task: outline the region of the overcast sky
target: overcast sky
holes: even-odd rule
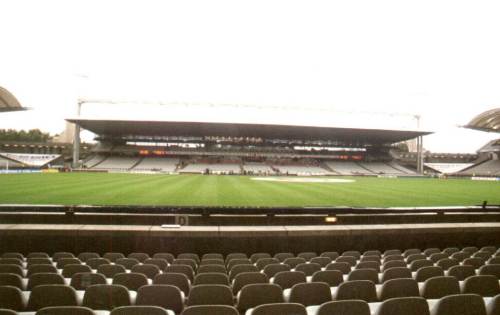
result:
[[[33,108],[28,112],[1,114],[0,128],[39,128],[56,134],[64,129],[64,118],[75,116],[77,97],[173,103],[219,104],[242,104],[261,108],[253,112],[248,109],[236,116],[258,121],[264,107],[274,111],[280,108],[299,121],[309,122],[320,116],[335,123],[340,119],[335,113],[353,112],[359,115],[356,126],[377,124],[381,127],[391,127],[382,114],[368,115],[374,112],[394,113],[410,128],[417,128],[412,115],[421,115],[421,128],[437,132],[424,140],[425,147],[434,152],[473,152],[488,140],[500,136],[457,128],[483,111],[500,106],[500,1],[402,1],[290,1],[188,1],[43,1],[1,0],[0,36],[0,85],[10,90],[24,106]],[[91,106],[83,110],[85,116],[137,117],[137,108],[101,105],[107,109],[100,112]],[[150,106],[139,106],[157,120],[170,119],[168,106],[157,112]],[[197,114],[206,118],[206,113],[198,107]],[[226,121],[233,118],[219,111]]]

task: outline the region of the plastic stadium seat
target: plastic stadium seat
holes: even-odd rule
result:
[[[285,264],[289,265],[292,269],[296,267],[298,265],[302,263],[306,263],[306,261],[304,258],[298,257],[294,257],[292,258],[288,258],[283,261],[283,264]]]
[[[318,305],[332,300],[332,297],[329,285],[323,282],[312,282],[308,283],[298,283],[292,287],[290,293],[289,302],[293,303],[297,303],[301,304],[305,306]]]
[[[480,295],[484,297],[491,297],[496,295],[500,293],[500,287],[498,278],[496,276],[488,275],[477,275],[469,277],[464,281],[463,286],[463,293],[467,293],[476,294]]]
[[[35,273],[37,274],[32,274],[28,279],[27,290],[31,290],[37,286],[40,285],[57,284],[64,285],[65,283],[63,276],[59,274],[49,273]]]
[[[414,249],[409,249],[405,250],[402,254],[405,258],[407,258],[411,255],[416,254],[421,254],[421,250],[420,249],[412,248]]]
[[[363,255],[360,259],[360,262],[376,262],[380,265],[381,264],[381,260],[380,256],[374,255],[367,256]]]
[[[428,259],[436,263],[440,260],[448,257],[450,256],[444,253],[436,253],[429,256],[428,255]]]
[[[266,283],[268,284],[250,284],[243,287],[239,293],[237,299],[237,303],[236,307],[241,313],[249,309],[263,304],[278,303],[284,302],[283,297],[283,291],[278,285],[272,284]]]
[[[462,263],[462,265],[470,265],[474,267],[475,269],[479,269],[482,265],[484,265],[486,260],[482,258],[476,257],[466,258]]]
[[[197,262],[195,260],[186,258],[182,259],[183,258],[176,258],[172,263],[172,265],[185,265],[189,266],[195,271],[197,270],[198,266]]]
[[[487,262],[487,264],[500,264],[500,257],[494,257],[490,258]]]
[[[160,274],[160,270],[157,265],[149,264],[143,264],[139,265],[136,265],[131,268],[131,272],[134,273],[139,273],[144,274],[147,278],[152,279],[158,274]]]
[[[283,290],[291,287],[298,283],[305,283],[306,281],[306,277],[304,273],[303,272],[293,271],[284,271],[282,272],[278,272],[274,277],[272,282],[275,284],[279,285]]]
[[[27,310],[36,311],[44,307],[55,306],[78,306],[76,290],[70,286],[62,285],[40,285],[33,288],[30,295],[28,303]]]
[[[347,256],[356,257],[354,258],[359,259],[361,257],[361,253],[358,251],[347,251],[343,252],[341,256]]]
[[[327,257],[331,259],[332,261],[336,259],[336,258],[340,256],[338,253],[339,252],[331,251],[329,252],[325,252],[321,253],[320,257]]]
[[[458,315],[456,314],[465,315],[486,315],[486,311],[484,302],[481,296],[473,294],[460,294],[458,295],[452,295],[446,296],[440,299],[434,306],[431,311],[431,315]]]
[[[175,315],[175,313],[169,310],[156,306],[121,306],[123,307],[118,307],[114,309],[110,312],[110,315]]]
[[[147,305],[156,306],[171,310],[178,314],[183,310],[184,305],[184,301],[182,292],[177,287],[170,285],[147,285],[139,288],[137,292],[136,305],[140,305],[145,306]]]
[[[198,255],[193,253],[182,253],[177,256],[177,259],[189,259],[193,260],[198,264],[200,263],[200,259]]]
[[[427,258],[427,256],[423,254],[412,254],[408,256],[407,255],[406,260],[407,264],[411,264],[413,261],[422,260],[426,260]]]
[[[88,307],[94,310],[111,310],[117,307],[122,306],[126,306],[130,305],[130,297],[127,288],[121,285],[106,285],[93,285],[88,287],[85,291],[83,302],[83,307]]]
[[[99,265],[111,264],[111,261],[105,258],[90,258],[86,260],[85,264],[89,266],[93,269],[97,269]]]
[[[343,315],[370,315],[370,311],[369,304],[362,300],[346,300],[344,301],[337,301],[327,302],[320,305],[317,309],[317,311],[313,314],[318,315],[330,315],[334,314]]]
[[[143,263],[143,264],[148,265],[154,265],[158,267],[160,271],[161,270],[164,270],[169,264],[167,260],[158,258],[147,258]]]
[[[449,256],[455,253],[460,251],[460,249],[456,247],[449,247],[442,250],[444,251],[441,251]]]
[[[0,308],[5,309],[9,309],[17,311],[22,311],[25,307],[23,299],[23,293],[19,288],[11,286],[0,286]]]
[[[69,252],[57,252],[52,255],[52,260],[55,262],[62,258],[75,258],[75,255],[73,253]]]
[[[93,252],[82,252],[76,257],[79,259],[83,262],[85,262],[89,259],[101,258],[99,257],[101,256],[97,253]]]
[[[147,259],[150,258],[148,254],[147,253],[135,252],[133,253],[129,253],[131,254],[127,255],[127,258],[137,259],[140,262],[142,262]]]
[[[71,278],[70,285],[71,286],[77,290],[85,290],[88,286],[98,284],[107,284],[106,279],[104,275],[97,273],[85,272],[87,273],[78,273],[74,274]]]
[[[321,271],[321,267],[319,264],[313,263],[301,263],[296,266],[294,270],[297,271],[303,272],[306,276],[313,276],[311,275],[318,271]]]
[[[51,307],[45,307],[41,309],[36,312],[36,315],[90,315],[94,315],[94,313],[92,309],[86,307],[76,306],[53,306]]]
[[[224,265],[220,265],[219,264],[215,265],[202,265],[198,268],[197,273],[197,274],[206,273],[227,273],[227,271]]]
[[[180,289],[186,296],[189,294],[190,288],[190,281],[186,275],[181,273],[164,273],[156,276],[153,280],[153,284],[161,284],[172,285]]]
[[[303,305],[296,303],[271,303],[269,304],[263,304],[256,307],[246,312],[246,314],[251,315],[274,315],[278,314],[299,315],[307,315],[306,309]]]
[[[326,270],[336,270],[340,271],[344,274],[348,274],[351,270],[351,267],[349,263],[343,262],[332,262],[325,267]]]
[[[286,259],[288,258],[292,258],[295,257],[293,253],[285,252],[287,253],[276,253],[274,256],[274,258],[278,259],[281,263],[282,262]]]
[[[477,252],[472,255],[473,258],[481,258],[486,261],[487,260],[491,258],[492,257],[492,253],[488,252]]]
[[[403,255],[399,254],[400,255],[394,255],[384,256],[382,263],[384,264],[388,262],[395,261],[402,261],[404,262],[405,260]]]
[[[77,258],[61,258],[57,261],[56,266],[59,269],[63,269],[66,265],[75,264],[82,264],[82,262]]]
[[[175,257],[170,253],[155,253],[152,258],[155,259],[159,258],[160,259],[165,259],[168,263],[172,263],[174,261]]]
[[[110,278],[115,277],[113,276],[119,273],[124,273],[126,272],[126,268],[124,266],[120,265],[110,264],[106,264],[108,265],[102,265],[98,266],[97,271],[99,273],[103,274],[105,277]]]
[[[200,266],[209,265],[220,265],[225,267],[225,263],[224,260],[220,259],[202,259],[201,263],[200,261]]]
[[[29,253],[26,257],[27,258],[50,258],[50,256],[45,252],[33,252]]]
[[[378,271],[376,272],[380,272],[380,264],[379,262],[371,261],[365,261],[363,262],[359,262],[355,267],[355,269],[372,269]]]
[[[429,249],[425,249],[423,252],[426,256],[430,257],[432,254],[441,253],[441,250],[438,248],[427,248]]]
[[[247,258],[234,258],[236,259],[231,259],[226,265],[227,270],[231,270],[231,268],[237,265],[253,265],[253,263]]]
[[[22,261],[24,261],[25,258],[23,254],[18,252],[6,252],[2,254],[1,258],[16,258]]]
[[[237,309],[232,306],[222,305],[201,305],[197,306],[190,306],[184,309],[181,315],[239,315]]]
[[[125,258],[125,255],[123,253],[113,252],[108,252],[103,255],[103,258],[107,259],[112,262],[114,262],[118,259],[121,258]]]
[[[384,263],[382,266],[381,270],[384,271],[388,269],[398,267],[402,267],[406,268],[407,266],[406,262],[405,262],[402,260],[392,260],[394,261],[389,261]]]
[[[198,285],[192,287],[186,304],[187,306],[198,305],[226,305],[233,306],[233,295],[231,290],[229,286],[219,285]]]
[[[229,278],[227,274],[223,273],[200,273],[195,276],[193,285],[208,284],[212,284],[229,285]]]
[[[299,257],[303,258],[307,261],[310,261],[312,258],[317,257],[317,253],[313,252],[302,252],[297,255],[297,257]]]
[[[428,267],[423,267],[418,269],[416,272],[415,277],[416,281],[421,282],[433,277],[444,276],[444,272],[442,268],[437,266],[426,266]]]
[[[18,288],[21,289],[23,288],[23,284],[22,277],[17,274],[11,273],[0,273],[0,286],[13,286]]]
[[[209,259],[213,259],[222,260],[224,259],[223,255],[219,253],[207,253],[203,255],[201,261]]]
[[[331,258],[327,257],[315,257],[310,260],[310,263],[316,263],[320,265],[322,267],[327,267],[325,266],[332,262]]]
[[[353,299],[358,300],[362,300],[368,302],[377,302],[377,297],[375,285],[372,281],[366,280],[354,280],[352,281],[348,281],[341,283],[338,287],[335,298],[337,300],[351,300]]]
[[[357,258],[352,256],[340,256],[334,261],[337,262],[344,262],[348,263],[351,267],[353,267],[355,266],[357,262]]]
[[[237,265],[233,267],[232,267],[229,273],[229,277],[231,282],[235,277],[237,275],[240,273],[247,272],[259,272],[259,269],[254,265]]]
[[[466,252],[458,252],[451,255],[450,258],[455,259],[460,262],[461,262],[467,258],[471,257],[470,256],[470,254]]]
[[[255,263],[256,267],[260,270],[263,270],[265,266],[269,265],[270,264],[276,264],[280,263],[278,259],[274,258],[273,258],[267,257],[269,258],[262,258],[256,261],[258,262]]]
[[[485,246],[483,247],[478,251],[483,252],[489,252],[493,254],[494,253],[498,250],[497,249],[495,246]]]
[[[252,263],[256,263],[259,259],[266,258],[271,258],[271,255],[268,253],[255,253],[250,256],[250,260]]]
[[[17,265],[23,267],[23,261],[17,258],[0,258],[0,265],[11,264]]]
[[[261,271],[265,274],[270,278],[275,276],[276,274],[277,273],[283,271],[290,271],[291,269],[289,265],[279,263],[277,264],[272,264],[265,266],[263,270]]]
[[[67,278],[71,278],[74,274],[79,273],[90,272],[92,271],[91,267],[87,265],[75,264],[67,264],[69,265],[65,265],[62,271],[62,273],[63,277]]]
[[[500,295],[497,295],[489,301],[486,305],[487,314],[490,315],[500,315]]]
[[[121,285],[125,287],[130,290],[137,291],[141,286],[146,285],[148,284],[148,280],[146,276],[144,274],[140,273],[134,273],[130,272],[132,273],[124,273],[116,274],[113,278],[113,279],[112,283],[116,285]]]
[[[462,281],[464,280],[468,277],[472,276],[476,274],[474,267],[469,265],[461,265],[457,266],[454,266],[449,269],[447,273],[448,276],[452,276],[456,278],[457,278],[458,281]]]
[[[381,303],[375,314],[378,315],[399,315],[403,314],[408,315],[430,315],[428,304],[426,300],[420,297],[400,297],[387,300]]]
[[[330,287],[334,287],[339,285],[339,284],[343,282],[343,275],[340,271],[334,270],[324,270],[322,271],[318,271],[313,274],[311,280],[311,282],[322,282],[327,283]]]
[[[440,267],[444,270],[448,270],[450,267],[459,265],[460,263],[458,260],[450,258],[443,258],[436,263],[436,265]]]
[[[412,274],[409,268],[405,267],[393,267],[395,268],[390,268],[385,270],[382,274],[382,283],[389,280],[393,279],[408,278],[412,278]]]
[[[17,315],[18,313],[12,310],[6,309],[0,309],[0,315]]]
[[[377,270],[371,269],[355,269],[349,273],[348,278],[349,281],[356,280],[367,280],[371,281],[375,284],[378,284],[379,282],[378,274]]]
[[[169,273],[181,273],[187,276],[190,282],[191,280],[191,283],[194,279],[194,273],[193,269],[189,266],[185,265],[169,265],[164,271],[164,272]]]
[[[434,266],[433,262],[429,260],[425,259],[421,259],[419,260],[415,260],[411,262],[409,266],[410,270],[415,271],[423,267]]]
[[[262,284],[269,283],[269,279],[265,274],[258,272],[245,272],[237,275],[234,279],[232,285],[232,290],[234,295],[236,295],[245,285],[252,284]]]
[[[420,296],[418,284],[414,279],[407,279],[403,278],[401,279],[395,279],[389,280],[383,283],[381,287],[380,294],[380,300],[384,301],[388,299],[402,297],[416,297]]]
[[[368,250],[363,253],[363,256],[376,256],[381,257],[382,255],[382,253],[378,250]]]
[[[478,270],[479,275],[492,275],[496,277],[500,280],[500,264],[488,264],[479,268],[479,272]]]
[[[13,273],[18,275],[22,277],[24,276],[23,268],[22,267],[18,265],[9,264],[7,265],[0,265],[0,273]]]
[[[468,247],[464,247],[462,250],[462,252],[464,252],[472,254],[480,250],[476,247],[474,246],[470,246]]]
[[[383,253],[383,257],[385,257],[395,255],[402,255],[402,252],[398,249],[393,249],[391,250],[387,250]]]
[[[52,265],[53,263],[51,259],[49,258],[27,258],[26,262],[27,264],[27,266],[36,265]],[[21,266],[22,266],[22,262],[21,264],[16,263]]]
[[[423,285],[421,292],[421,296],[427,299],[438,299],[448,295],[460,294],[460,288],[458,280],[454,277],[446,276],[441,276],[439,277],[434,277],[426,280]]]
[[[242,253],[231,253],[227,255],[225,261],[227,265],[232,259],[248,259],[248,256],[246,254]]]

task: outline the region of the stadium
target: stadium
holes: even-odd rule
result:
[[[0,179],[4,184],[0,193],[0,253],[0,309],[0,314],[208,314],[428,314],[429,310],[445,314],[498,314],[500,308],[500,185],[499,139],[486,144],[475,154],[432,154],[423,151],[423,138],[433,132],[403,128],[357,127],[353,120],[302,124],[286,118],[278,121],[273,115],[260,115],[258,121],[241,114],[239,119],[203,118],[190,114],[180,118],[171,112],[167,119],[158,120],[75,117],[66,120],[76,126],[72,144],[2,142],[0,152]],[[464,127],[491,132],[499,131],[500,109],[478,114]],[[25,110],[10,92],[1,89],[0,112]],[[80,128],[94,133],[96,144],[80,143]],[[464,312],[448,311],[459,306]]]

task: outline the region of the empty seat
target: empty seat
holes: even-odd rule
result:
[[[75,255],[73,253],[69,252],[55,252],[52,256],[52,260],[55,262],[62,258],[75,258]]]
[[[298,265],[302,263],[306,263],[306,261],[304,258],[298,257],[294,257],[292,258],[288,258],[283,261],[283,263],[289,265],[292,269],[296,267]]]
[[[321,270],[321,266],[319,264],[313,263],[302,263],[300,264],[299,264],[295,267],[295,271],[299,271],[304,273],[307,276],[311,276],[316,272]]]
[[[17,311],[21,311],[25,308],[22,291],[18,288],[13,286],[0,286],[0,308],[5,309],[9,309]]]
[[[315,257],[310,260],[310,263],[316,263],[320,265],[322,267],[327,267],[325,266],[332,262],[332,259],[328,257]]]
[[[423,285],[421,292],[421,296],[427,299],[438,299],[448,295],[460,294],[460,288],[458,280],[454,277],[446,276],[440,276],[438,277],[434,277],[426,280]]]
[[[71,286],[77,290],[85,290],[88,286],[98,284],[107,284],[106,279],[104,275],[97,273],[85,272],[87,273],[78,273],[74,274],[71,278],[70,285]]]
[[[0,258],[0,265],[10,264],[17,265],[23,267],[23,261],[17,258]],[[49,261],[50,263],[50,260]]]
[[[297,303],[301,304],[305,306],[315,305],[319,305],[332,300],[332,297],[329,285],[323,282],[312,282],[308,283],[301,283],[294,285],[291,289],[290,293],[289,302],[293,303]]]
[[[467,293],[476,294],[480,295],[484,297],[491,297],[496,295],[500,293],[500,287],[498,278],[496,276],[488,275],[477,275],[466,278],[463,284],[463,293]]]
[[[384,256],[382,263],[384,264],[388,262],[395,261],[401,261],[405,262],[405,257],[404,259],[403,255],[390,255],[388,256]]]
[[[458,260],[451,258],[445,258],[441,259],[435,264],[440,267],[444,270],[448,270],[450,267],[459,265],[460,264]]]
[[[320,257],[327,257],[331,259],[332,261],[336,259],[338,256],[339,258],[339,256],[338,252],[332,251],[327,251],[329,252],[325,252],[321,253]]]
[[[479,268],[479,275],[492,275],[500,279],[500,264],[487,264],[489,265],[485,265]]]
[[[22,277],[17,274],[11,273],[0,273],[0,286],[13,286],[18,288],[21,289],[23,288],[23,284]]]
[[[467,258],[471,257],[470,256],[470,253],[464,252],[458,252],[451,255],[450,258],[455,259],[460,262],[461,262]]]
[[[45,252],[33,252],[29,253],[26,257],[27,258],[50,258],[50,256]]]
[[[291,269],[289,265],[278,263],[280,264],[272,264],[265,266],[262,272],[268,276],[269,278],[274,277],[275,274],[282,271],[288,271]]]
[[[444,272],[442,268],[435,266],[426,266],[428,267],[424,267],[420,268],[416,271],[415,278],[416,281],[421,282],[425,281],[428,279],[433,277],[444,276]]]
[[[219,285],[198,285],[192,287],[186,304],[187,306],[198,305],[226,305],[233,306],[233,295],[229,286]]]
[[[376,284],[378,284],[379,280],[377,271],[373,269],[355,269],[349,273],[348,278],[349,281],[354,280],[367,280],[371,281]]]
[[[172,265],[185,265],[189,266],[195,271],[197,270],[198,266],[197,262],[195,260],[191,259],[187,259],[187,258],[184,259],[180,258],[176,258],[172,263]]]
[[[66,265],[75,264],[82,264],[82,262],[77,258],[61,258],[57,261],[56,266],[59,269],[63,269]]]
[[[402,254],[405,258],[407,258],[411,255],[417,254],[421,254],[421,250],[420,249],[412,248],[414,249],[409,249],[405,250]]]
[[[177,259],[189,259],[193,260],[198,264],[200,263],[200,259],[198,255],[193,253],[182,253],[177,256]]]
[[[479,269],[485,263],[485,259],[477,257],[471,257],[473,258],[468,258],[463,261],[462,264],[463,265],[470,265],[474,267],[475,269]]]
[[[368,250],[363,253],[363,256],[376,256],[381,257],[382,253],[378,250]]]
[[[429,256],[429,257],[427,258],[435,263],[437,263],[439,260],[450,257],[447,254],[443,253],[436,253]]]
[[[373,255],[371,256],[363,256],[360,258],[360,262],[376,262],[380,265],[381,264],[381,260],[380,256]]]
[[[382,274],[382,282],[393,279],[406,278],[412,278],[412,274],[410,269],[405,267],[393,267],[395,268],[390,268],[385,270]]]
[[[103,258],[107,259],[112,262],[115,262],[116,260],[121,258],[125,258],[125,255],[123,253],[113,252],[108,252],[103,255]]]
[[[140,263],[140,261],[134,258],[119,258],[115,260],[115,264],[123,266],[125,268],[130,270],[133,266],[141,264]]]
[[[398,267],[402,267],[406,268],[407,266],[406,262],[402,260],[392,260],[394,261],[389,261],[384,263],[382,266],[382,271],[384,271],[388,269]]]
[[[168,263],[172,263],[174,261],[175,257],[170,253],[155,253],[152,258],[155,259],[163,259],[167,261]]]
[[[111,310],[117,307],[122,306],[126,306],[130,305],[130,300],[129,293],[126,287],[119,285],[115,285],[100,284],[88,286],[85,292],[83,302],[83,306],[88,307],[95,310]]]
[[[281,263],[282,262],[286,259],[288,258],[292,258],[295,257],[294,254],[287,252],[285,253],[276,253],[274,256],[274,258],[278,259]]]
[[[370,315],[370,310],[369,305],[367,302],[360,300],[347,300],[343,301],[333,301],[324,303],[319,306],[316,311],[315,315],[330,315],[334,314],[341,315]]]
[[[200,263],[200,267],[206,265],[220,265],[225,267],[225,265],[224,260],[220,259],[203,259]]]
[[[207,253],[202,256],[201,261],[207,260],[208,259],[212,259],[223,260],[224,258],[222,254],[218,253]]]
[[[266,283],[267,284],[249,284],[243,287],[239,293],[237,297],[237,303],[236,308],[241,312],[243,312],[258,305],[274,303],[279,303],[284,302],[283,297],[283,291],[278,285]]]
[[[224,265],[202,265],[198,268],[197,273],[197,274],[206,273],[227,273],[227,271]]]
[[[24,261],[25,258],[23,254],[18,252],[6,252],[1,255],[1,258],[14,258],[18,259],[22,261]]]
[[[183,308],[184,304],[184,300],[183,295],[179,288],[171,285],[160,285],[146,285],[139,288],[137,292],[136,305],[140,305],[144,306],[148,305],[152,306],[156,306],[171,310],[177,314],[181,312]]]
[[[271,255],[268,253],[255,253],[250,256],[250,260],[252,263],[256,263],[259,259],[266,258],[271,258]]]
[[[226,305],[200,305],[196,306],[190,306],[184,309],[181,315],[239,315],[239,313],[235,307]]]
[[[140,273],[151,279],[153,279],[156,275],[160,273],[160,270],[158,266],[151,264],[142,264],[140,265],[136,265],[131,268],[131,272],[134,273]]]
[[[485,261],[491,258],[492,254],[493,253],[481,251],[479,252],[477,252],[472,255],[473,258],[481,258],[485,260]]]
[[[175,315],[175,313],[169,310],[156,306],[139,306],[135,305],[133,306],[126,306],[118,307],[114,309],[110,312],[110,315]]]
[[[455,253],[460,251],[460,249],[456,247],[449,247],[442,250],[444,251],[441,251],[449,256]]]
[[[360,262],[356,265],[355,269],[372,269],[378,271],[376,272],[380,272],[380,264],[379,262],[371,261],[362,261],[364,262]]]
[[[254,265],[237,265],[230,269],[229,276],[231,282],[237,274],[238,275],[239,273],[248,272],[257,272],[260,270]]]
[[[153,284],[163,284],[172,285],[180,289],[186,296],[189,294],[190,288],[190,281],[186,275],[181,273],[164,273],[156,276],[153,280]]]
[[[242,253],[231,253],[227,255],[225,260],[226,262],[226,264],[232,260],[233,259],[248,259],[248,256],[246,254]]]
[[[257,261],[255,264],[258,269],[261,270],[266,266],[270,264],[275,264],[279,263],[279,260],[275,258],[270,258],[271,257],[267,258],[262,258],[258,260]]]
[[[62,271],[62,273],[63,277],[67,278],[71,278],[73,275],[77,273],[90,272],[92,271],[91,267],[87,265],[77,264],[68,264],[70,265],[65,265]]]
[[[44,307],[55,306],[78,306],[76,290],[70,286],[62,285],[38,285],[32,289],[30,296],[28,301],[27,310],[32,311],[36,311]]]
[[[22,267],[18,265],[11,264],[7,264],[5,265],[0,265],[0,273],[13,273],[18,275],[22,277],[24,276],[24,272]]]
[[[232,283],[232,290],[235,295],[240,291],[240,289],[249,284],[257,284],[268,283],[269,281],[268,277],[264,274],[259,272],[245,272],[237,275],[234,279]]]
[[[440,299],[434,306],[431,311],[431,315],[458,315],[456,314],[465,315],[486,315],[486,311],[484,302],[481,296],[473,294],[459,294],[457,295],[452,295],[446,296]]]
[[[342,282],[338,287],[335,298],[337,300],[353,300],[351,299],[362,300],[368,302],[373,302],[377,301],[377,297],[375,285],[372,281],[366,280],[355,280],[351,281]]]
[[[476,247],[474,246],[470,246],[468,247],[464,247],[462,250],[462,252],[466,252],[472,254],[480,250]]]
[[[347,256],[356,257],[354,258],[359,259],[361,257],[361,253],[359,251],[355,251],[352,250],[348,251],[343,252],[341,256]]]
[[[432,262],[432,261],[425,259],[418,259],[420,260],[415,260],[411,262],[409,266],[410,270],[415,271],[423,267],[431,266],[435,265]]]
[[[438,248],[427,248],[429,249],[425,249],[423,252],[426,256],[430,257],[432,254],[441,253],[441,250]]]
[[[194,273],[193,269],[189,266],[185,265],[169,265],[164,271],[168,273],[181,273],[186,275],[191,282],[194,280]]]
[[[27,266],[36,265],[53,265],[53,261],[49,258],[38,258],[34,257],[36,258],[27,258],[27,261],[26,259]],[[18,265],[22,266],[22,263],[18,264]]]
[[[347,263],[352,267],[354,267],[355,266],[357,262],[357,258],[352,256],[340,256],[334,261],[337,262],[343,262]]]
[[[253,263],[247,258],[234,258],[236,259],[231,259],[226,265],[227,269],[230,270],[235,266],[238,265],[252,265]]]
[[[52,306],[50,307],[45,307],[41,309],[36,312],[36,315],[69,315],[67,314],[76,315],[94,315],[94,313],[92,309],[86,307],[78,306]]]
[[[490,258],[487,262],[489,264],[500,264],[500,257],[494,257]]]
[[[283,290],[289,288],[298,283],[302,283],[306,282],[306,277],[304,273],[303,272],[293,271],[285,271],[281,272],[278,272],[274,277],[272,283],[279,285]]]
[[[307,261],[309,261],[313,258],[318,256],[317,255],[315,252],[302,252],[298,254],[297,253],[297,257],[303,258]]]
[[[395,279],[389,280],[383,283],[380,292],[380,300],[385,300],[393,298],[402,297],[417,297],[421,294],[419,292],[418,283],[413,279],[408,279],[402,278],[400,279]]]
[[[475,271],[474,267],[469,265],[460,265],[458,266],[453,266],[448,270],[447,275],[450,276],[457,278],[457,280],[462,281],[466,279],[467,277],[472,276],[476,274]]]
[[[351,270],[351,265],[345,262],[332,262],[325,267],[326,270],[336,270],[340,271],[344,274],[348,274]]]
[[[101,265],[97,267],[97,272],[102,274],[106,277],[108,278],[112,278],[117,274],[126,272],[126,268],[124,266],[120,265],[110,264],[106,264],[108,265]]]
[[[144,274],[140,273],[119,273],[121,274],[116,274],[113,278],[113,279],[112,283],[116,285],[121,285],[125,287],[130,290],[137,291],[141,286],[149,284],[147,278]]]
[[[28,279],[27,290],[31,290],[37,286],[42,285],[55,284],[59,284],[64,285],[65,283],[63,276],[59,274],[49,273],[38,273],[31,275]]]
[[[207,284],[212,284],[229,285],[229,278],[227,274],[223,273],[200,273],[202,274],[197,274],[194,279],[194,285]]]
[[[129,253],[131,254],[127,255],[127,258],[130,258],[138,260],[140,262],[142,262],[147,259],[150,258],[148,254],[147,253],[135,252],[133,253]]]
[[[265,304],[259,305],[252,309],[248,314],[251,315],[273,315],[277,314],[300,315],[307,315],[306,309],[303,305],[296,303],[271,303],[269,304]]]
[[[399,315],[403,314],[408,315],[430,315],[428,304],[426,300],[420,297],[400,297],[386,300],[380,305],[375,314],[378,315]]]
[[[423,254],[413,254],[408,256],[407,255],[406,260],[407,264],[410,264],[414,261],[421,260],[426,260],[427,258],[427,256]]]
[[[77,257],[80,261],[85,262],[89,259],[101,258],[99,257],[101,256],[97,253],[93,252],[81,252]]]
[[[53,265],[32,265],[27,267],[27,275],[28,277],[36,273],[58,273],[57,268]]]
[[[89,266],[93,269],[97,269],[99,265],[111,264],[111,261],[105,258],[90,258],[85,261],[85,264]]]
[[[398,249],[391,249],[393,250],[388,250],[384,251],[383,256],[385,257],[393,255],[402,255],[402,252]]]
[[[323,282],[327,283],[330,287],[338,286],[339,284],[343,282],[343,275],[340,271],[334,270],[325,270],[321,271],[318,271],[313,274],[311,280],[313,282]]]
[[[494,246],[485,246],[483,247],[478,251],[483,252],[490,252],[492,254],[496,252],[497,250],[498,249]]]

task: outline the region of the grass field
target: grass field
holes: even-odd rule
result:
[[[248,176],[161,175],[86,173],[62,173],[58,174],[0,174],[0,204],[82,204],[105,205],[191,205],[214,206],[366,206],[379,207],[402,206],[433,206],[476,205],[487,199],[489,204],[500,204],[500,182],[487,182],[462,179],[435,179],[415,178],[411,179],[371,178],[353,178],[353,183],[289,183],[257,181]]]

